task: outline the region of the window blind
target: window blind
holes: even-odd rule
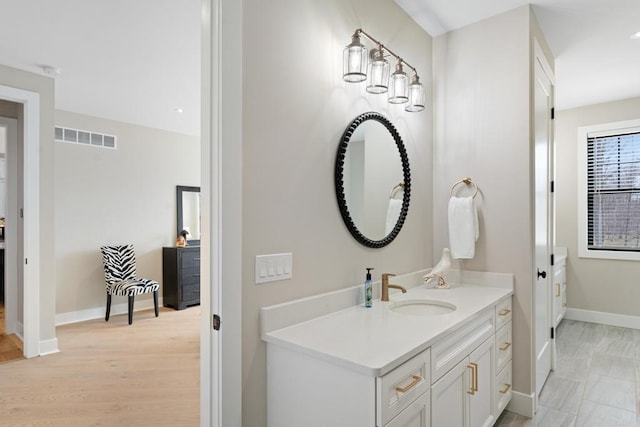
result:
[[[634,129],[633,132],[604,135],[588,135],[587,143],[587,249],[617,251],[640,251],[640,129]]]

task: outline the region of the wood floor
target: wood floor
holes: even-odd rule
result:
[[[3,303],[0,303],[0,364],[11,361],[23,359],[23,350],[22,341],[14,334],[7,335],[5,332],[5,315]]]
[[[52,355],[0,364],[0,426],[179,426],[199,426],[200,389],[199,368],[199,330],[200,306],[180,311],[162,308],[159,317],[155,319],[152,309],[134,313],[133,325],[128,326],[126,315],[112,316],[109,322],[98,320],[57,327],[57,335],[60,352]]]

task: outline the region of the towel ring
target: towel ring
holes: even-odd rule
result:
[[[472,197],[475,198],[478,192],[478,187],[476,183],[472,181],[473,180],[469,177],[465,177],[465,178],[453,184],[450,191],[450,196],[453,196],[453,192],[454,188],[460,184],[473,185],[474,189],[474,192]]]
[[[404,192],[404,183],[400,183],[393,187],[393,188],[390,193],[389,198],[392,199],[394,198],[398,190],[403,190]]]

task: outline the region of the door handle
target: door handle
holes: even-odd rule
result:
[[[545,279],[547,274],[546,271],[540,271],[538,268],[537,273],[538,280],[541,276],[544,280]]]

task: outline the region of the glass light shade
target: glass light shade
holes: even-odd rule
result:
[[[367,48],[360,42],[360,38],[356,33],[352,37],[352,43],[345,47],[343,54],[343,79],[347,82],[361,82],[366,79],[367,59]]]
[[[390,66],[388,62],[384,57],[382,48],[381,47],[377,49],[372,49],[370,53],[371,56],[368,69],[367,91],[376,94],[384,93],[388,91],[388,86]]]
[[[411,112],[418,112],[424,110],[425,94],[425,89],[423,84],[419,82],[419,79],[417,75],[415,75],[409,87],[408,103],[404,110]]]
[[[399,104],[408,102],[408,78],[405,72],[403,70],[402,65],[399,61],[396,67],[396,71],[391,75],[389,87],[389,94],[388,103]]]

